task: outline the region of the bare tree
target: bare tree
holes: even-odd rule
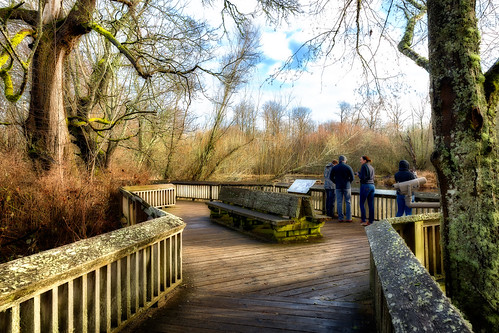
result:
[[[345,101],[343,101],[339,103],[339,107],[340,111],[339,112],[340,118],[340,122],[343,123],[347,121],[351,117],[354,112],[354,110],[353,106],[349,103]]]
[[[210,165],[216,149],[216,144],[229,128],[231,124],[227,124],[228,119],[227,114],[231,99],[235,92],[246,83],[249,75],[259,56],[256,50],[258,43],[258,31],[248,24],[241,26],[245,33],[239,35],[236,47],[233,52],[227,56],[226,65],[222,70],[223,76],[223,83],[219,94],[215,100],[214,110],[206,140],[202,145],[196,160],[193,165],[193,169],[190,177],[194,180],[206,178],[213,174],[222,161],[227,158],[247,143],[233,147],[216,161]]]
[[[262,116],[264,123],[265,132],[271,135],[277,135],[281,134],[284,128],[284,123],[286,111],[285,106],[280,102],[274,100],[265,102],[262,107]]]
[[[239,129],[242,132],[249,136],[253,136],[255,134],[258,115],[258,111],[256,107],[251,101],[243,100],[233,108],[234,117],[234,123]]]
[[[294,135],[293,136],[299,139],[303,138],[307,134],[313,131],[314,127],[313,120],[312,122],[311,116],[312,110],[309,108],[301,106],[297,106],[299,107],[294,107],[291,111],[290,119],[292,124],[291,128]]]

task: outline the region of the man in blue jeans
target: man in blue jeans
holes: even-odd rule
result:
[[[333,167],[331,171],[330,178],[335,185],[336,189],[335,191],[337,203],[338,221],[341,222],[352,222],[351,209],[351,183],[354,179],[354,173],[351,167],[345,163],[347,160],[345,156],[341,155],[339,158],[339,163]],[[343,210],[343,200],[345,200],[345,204],[346,212],[344,217]]]
[[[325,206],[326,204],[326,215],[330,217],[334,217],[335,192],[335,186],[333,182],[331,181],[330,176],[331,171],[334,166],[338,164],[338,160],[332,160],[334,161],[328,163],[325,168],[324,173],[324,186],[326,197]]]

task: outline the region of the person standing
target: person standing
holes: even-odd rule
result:
[[[360,199],[361,221],[361,225],[366,226],[371,225],[374,221],[374,198],[375,190],[374,181],[375,171],[371,163],[371,159],[365,155],[360,158],[361,168],[357,174],[360,180]],[[369,210],[369,220],[370,221],[366,222],[366,212],[365,205],[366,199],[368,204]]]
[[[409,170],[409,162],[405,160],[401,160],[399,163],[399,171],[395,175],[395,179],[396,183],[408,181],[416,178],[415,174]],[[412,208],[406,205],[405,196],[400,191],[400,189],[397,189],[397,195],[396,199],[398,208],[397,210],[396,217],[400,217],[404,215],[412,215]],[[411,201],[415,200],[411,197]]]
[[[341,155],[339,158],[339,163],[332,168],[330,178],[335,185],[335,192],[337,205],[338,219],[339,222],[352,222],[351,209],[351,183],[354,179],[354,173],[351,167],[345,163],[347,160],[345,156]],[[344,216],[343,212],[343,199],[345,202],[345,207],[346,211]]]
[[[335,191],[335,184],[331,181],[330,176],[331,171],[334,166],[338,164],[338,160],[332,160],[332,162],[329,162],[326,166],[324,170],[324,186],[326,197],[325,205],[326,207],[326,215],[332,217],[334,217],[334,213]]]

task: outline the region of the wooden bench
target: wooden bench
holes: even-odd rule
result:
[[[226,186],[222,186],[219,192],[219,201],[206,202],[211,211],[210,216],[213,221],[245,233],[249,233],[260,238],[281,243],[307,240],[322,237],[320,229],[329,217],[321,215],[316,215],[312,209],[310,196],[262,191]]]

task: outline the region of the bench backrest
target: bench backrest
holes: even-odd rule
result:
[[[243,207],[282,216],[288,216],[291,218],[299,218],[305,216],[314,216],[309,196],[282,193],[261,191],[227,186],[222,186],[219,192],[219,200],[224,202]]]

